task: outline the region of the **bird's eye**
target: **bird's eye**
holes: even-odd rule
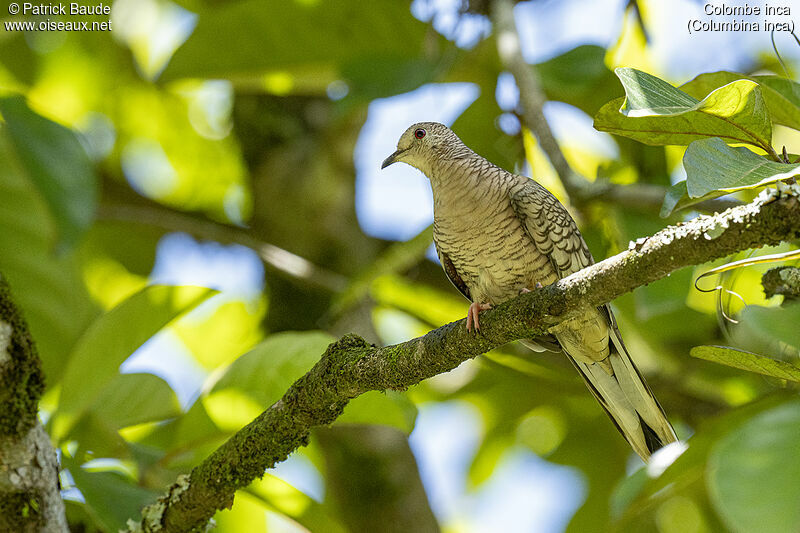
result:
[[[426,133],[426,131],[425,130],[420,128],[420,129],[415,130],[414,135],[417,139],[421,139],[425,137]]]

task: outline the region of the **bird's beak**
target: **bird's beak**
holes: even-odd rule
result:
[[[381,169],[385,169],[388,166],[396,162],[401,154],[407,150],[404,149],[398,149],[392,154],[384,160],[381,166]]]

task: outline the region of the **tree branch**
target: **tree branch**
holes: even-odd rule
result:
[[[165,207],[154,205],[136,205],[117,203],[104,203],[98,206],[96,215],[98,219],[120,221],[155,226],[164,230],[185,232],[197,237],[213,240],[222,243],[236,243],[250,248],[258,253],[265,265],[295,278],[301,279],[334,292],[341,292],[348,284],[347,278],[341,275],[314,264],[306,259],[280,247],[264,242],[253,236],[246,230],[207,219],[201,216],[181,212]]]
[[[800,267],[784,266],[771,269],[764,273],[762,277],[762,284],[766,297],[770,298],[776,295],[784,295],[784,303],[788,301],[797,300],[800,296]]]
[[[44,379],[39,358],[25,323],[11,298],[10,289],[4,278],[0,274],[0,531],[68,531],[65,512],[58,485],[58,465],[56,455],[49,438],[38,419],[38,401],[44,389]]]
[[[492,19],[497,35],[498,54],[503,65],[514,77],[520,92],[521,121],[537,138],[543,151],[547,156],[570,198],[579,204],[599,200],[609,201],[622,206],[647,209],[660,208],[667,191],[665,187],[649,184],[620,185],[608,182],[591,182],[573,170],[566,160],[544,115],[543,108],[547,100],[535,70],[524,61],[513,14],[513,0],[496,0],[491,3],[492,9]],[[692,208],[697,211],[711,213],[718,212],[743,203],[737,200],[720,198],[708,200],[697,204]]]
[[[755,202],[734,208],[716,216],[701,216],[688,222],[666,228],[651,237],[640,239],[627,250],[546,287],[517,297],[481,315],[482,331],[477,335],[467,333],[463,320],[445,325],[419,338],[392,346],[376,347],[353,335],[346,336],[329,346],[316,365],[290,387],[283,397],[214,452],[187,476],[182,476],[157,503],[144,509],[141,524],[131,524],[147,531],[187,531],[203,526],[216,510],[232,506],[235,490],[246,486],[297,448],[307,443],[310,429],[332,423],[351,399],[371,390],[404,389],[432,376],[451,370],[466,360],[514,340],[543,334],[552,326],[589,308],[604,304],[629,291],[662,278],[682,267],[700,264],[743,250],[773,244],[800,237],[800,204],[797,186],[782,196],[772,189],[763,192]]]

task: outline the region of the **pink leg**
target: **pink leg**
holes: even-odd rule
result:
[[[531,293],[531,290],[527,288],[523,288],[519,291],[519,294]],[[538,289],[542,288],[543,286],[540,282],[536,282],[535,284],[535,288]]]
[[[481,303],[473,302],[470,306],[468,311],[467,318],[467,330],[471,332],[473,323],[474,321],[475,328],[478,332],[480,329],[479,318],[479,312],[483,310],[487,310],[492,308],[492,305],[488,303]]]

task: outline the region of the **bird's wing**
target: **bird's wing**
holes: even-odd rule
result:
[[[599,314],[598,319],[607,323],[609,344],[606,358],[586,357],[583,347],[569,341],[569,335],[561,341],[562,349],[580,373],[593,394],[631,446],[646,461],[653,451],[676,439],[675,434],[663,411],[632,360],[623,342],[609,305],[598,307]],[[574,221],[566,210],[553,195],[533,180],[529,180],[522,188],[511,194],[511,202],[516,215],[522,222],[537,249],[548,257],[560,279],[591,265],[594,261]],[[569,328],[569,323],[562,323],[564,327]]]
[[[440,249],[437,244],[436,249],[440,262],[448,278],[461,294],[471,301],[471,295],[468,287],[458,272],[447,254]]]
[[[546,189],[533,180],[528,179],[524,186],[510,194],[511,204],[516,215],[522,222],[537,249],[549,258],[550,262],[559,278],[563,278],[592,264],[594,260],[574,221],[564,206]]]

